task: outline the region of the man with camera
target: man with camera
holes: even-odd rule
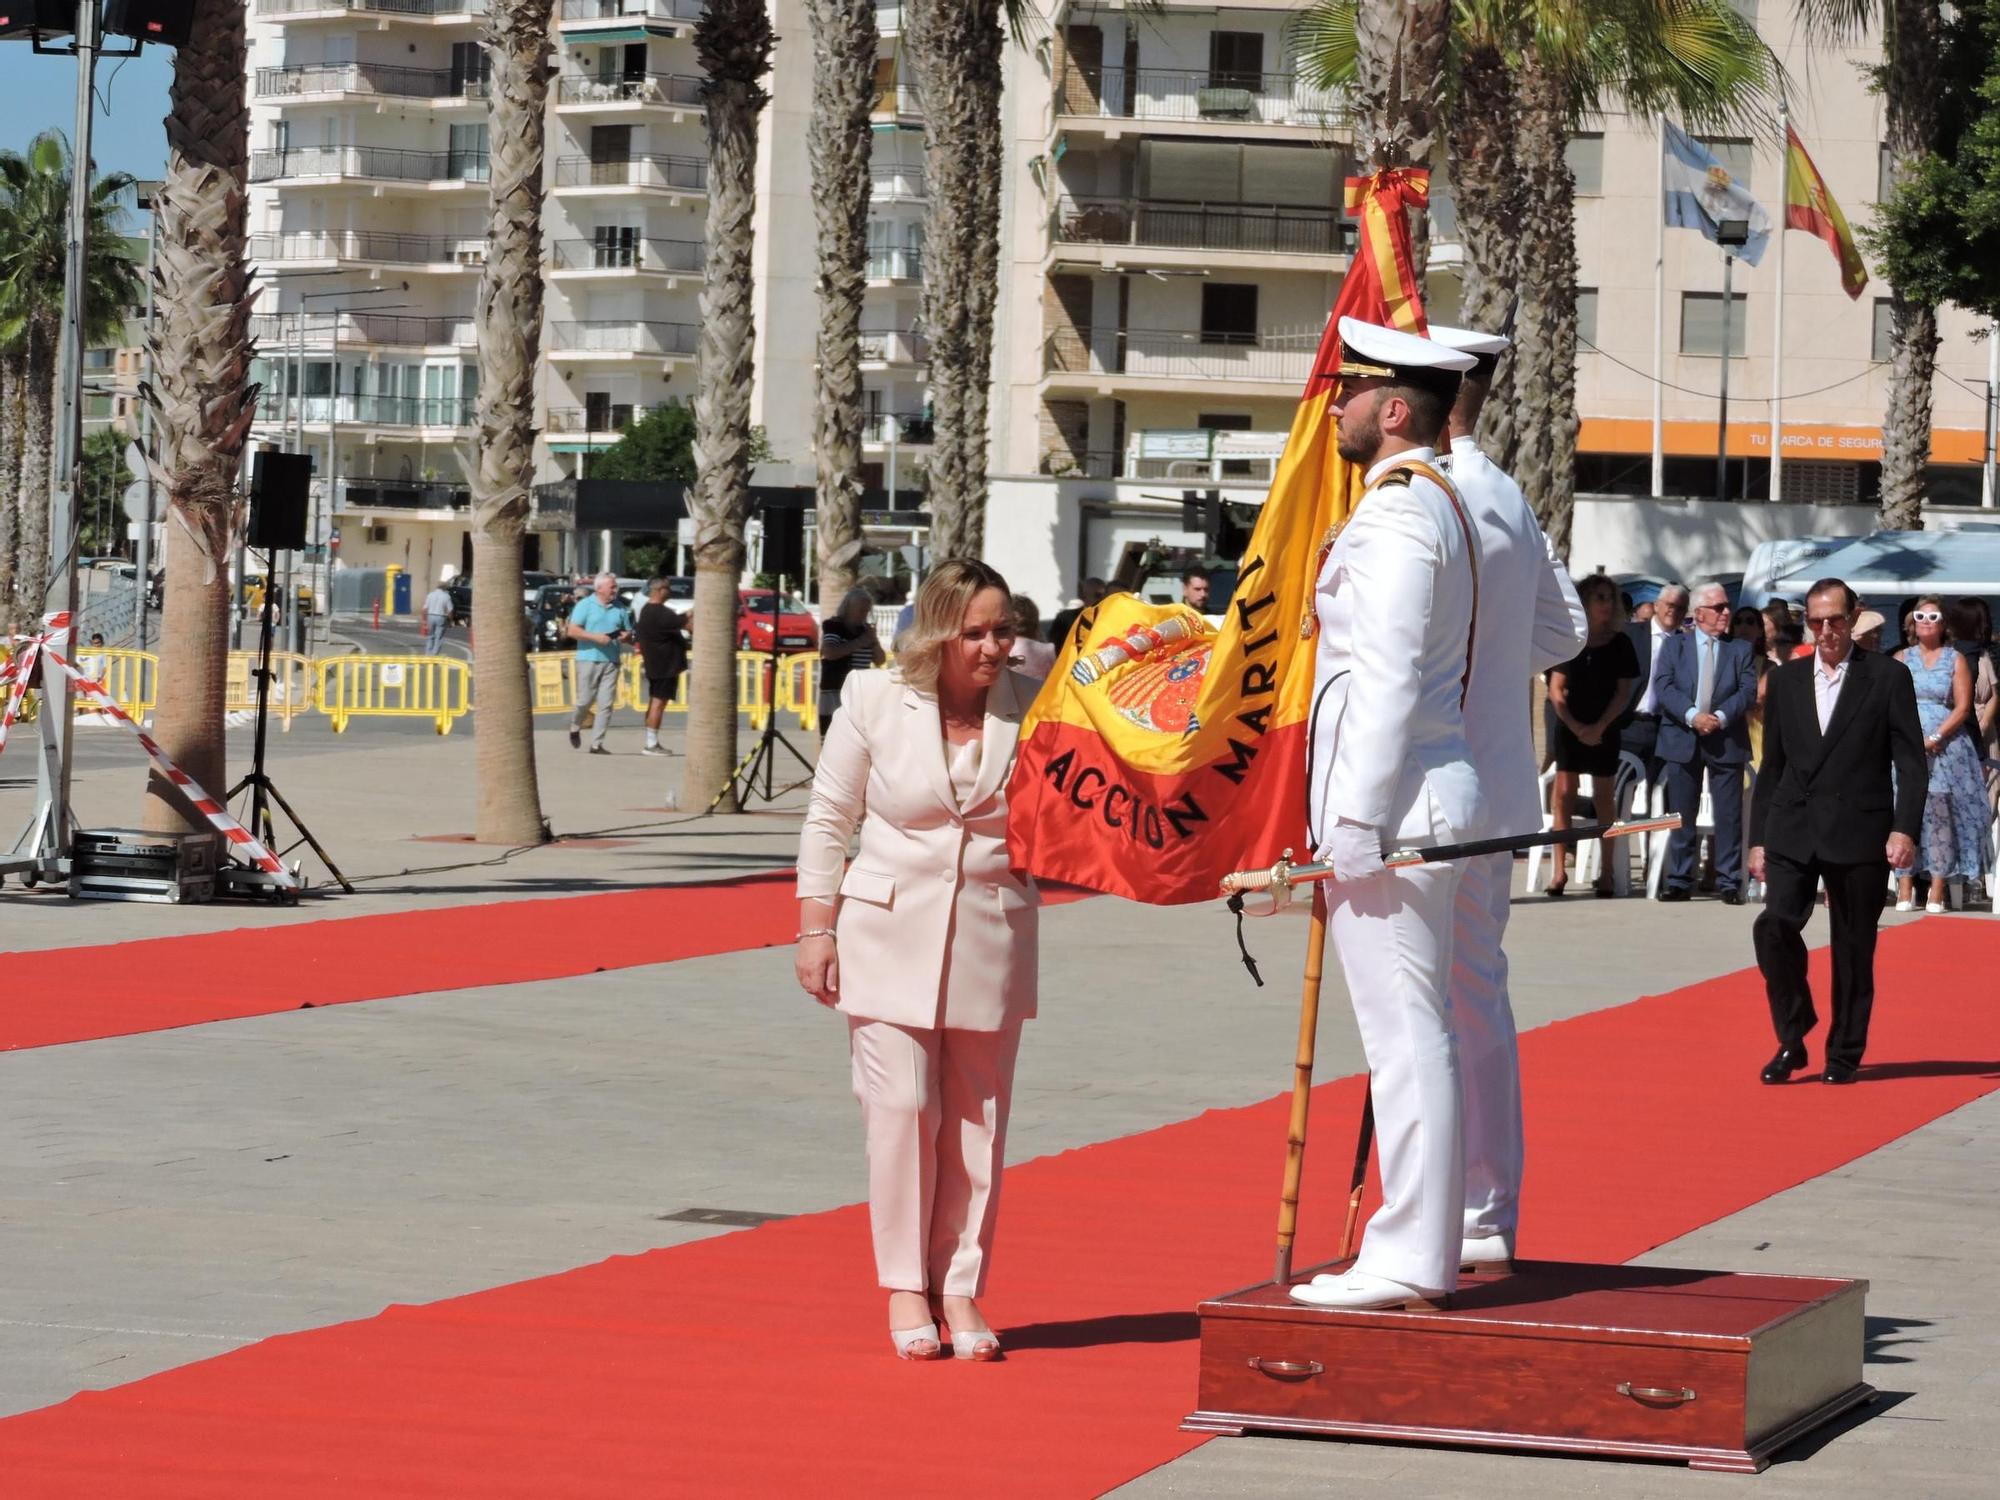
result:
[[[565,626],[565,634],[577,643],[575,707],[569,729],[570,747],[580,749],[583,720],[593,712],[590,754],[609,754],[605,744],[614,701],[623,647],[634,640],[634,623],[628,608],[616,598],[616,576],[607,571],[597,575],[593,594],[576,603]]]

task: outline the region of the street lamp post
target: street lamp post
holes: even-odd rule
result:
[[[1749,221],[1741,219],[1726,219],[1718,222],[1717,243],[1723,250],[1724,265],[1722,303],[1716,490],[1716,501],[1726,501],[1728,492],[1728,397],[1732,334],[1733,269],[1736,251],[1749,240]]]
[[[138,528],[137,547],[138,624],[136,642],[138,651],[144,652],[148,647],[151,539],[155,503],[153,469],[153,426],[150,402],[140,400],[141,449],[146,461],[142,480],[145,495],[144,514]],[[149,383],[152,375],[152,342],[155,314],[155,276],[158,220],[157,195],[162,183],[146,182],[138,185],[136,204],[149,215],[145,310],[145,346],[141,356],[141,380]]]

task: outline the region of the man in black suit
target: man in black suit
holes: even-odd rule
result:
[[[1750,870],[1766,885],[1765,908],[1754,924],[1754,943],[1781,1049],[1760,1074],[1765,1083],[1781,1083],[1808,1065],[1805,1036],[1816,1023],[1801,931],[1811,912],[1817,883],[1825,881],[1831,928],[1833,993],[1823,1081],[1853,1082],[1865,1048],[1874,988],[1874,949],[1890,868],[1910,869],[1927,793],[1928,770],[1911,674],[1893,659],[1853,648],[1851,630],[1858,600],[1841,579],[1826,579],[1814,584],[1807,598],[1807,622],[1817,641],[1813,655],[1781,664],[1768,677],[1761,763],[1752,800]]]
[[[1660,716],[1657,689],[1659,670],[1665,646],[1677,637],[1686,619],[1690,592],[1677,582],[1661,589],[1649,620],[1628,625],[1626,632],[1632,642],[1640,670],[1639,686],[1618,725],[1621,751],[1634,754],[1643,764],[1649,788],[1663,785],[1663,763],[1657,750]]]

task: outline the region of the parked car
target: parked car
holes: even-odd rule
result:
[[[771,651],[775,640],[776,650],[785,653],[817,651],[819,646],[819,627],[806,604],[794,596],[784,595],[777,599],[775,629],[773,592],[768,589],[739,589],[738,650]]]
[[[472,608],[472,587],[470,578],[462,574],[455,576],[444,586],[452,602],[451,623],[458,625],[470,624]]]
[[[536,605],[541,590],[550,585],[561,582],[560,576],[554,573],[539,571],[523,571],[523,603],[531,609]]]
[[[543,585],[536,593],[534,601],[528,608],[527,633],[529,649],[537,651],[574,649],[575,642],[567,637],[564,627],[576,603],[573,587],[566,583],[557,582]]]

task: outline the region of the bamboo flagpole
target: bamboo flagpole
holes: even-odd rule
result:
[[[1282,1285],[1290,1279],[1305,1150],[1316,1041],[1320,992],[1326,943],[1327,909],[1323,887],[1315,887],[1302,989],[1301,1007],[1292,1099],[1278,1221],[1274,1280]]]

